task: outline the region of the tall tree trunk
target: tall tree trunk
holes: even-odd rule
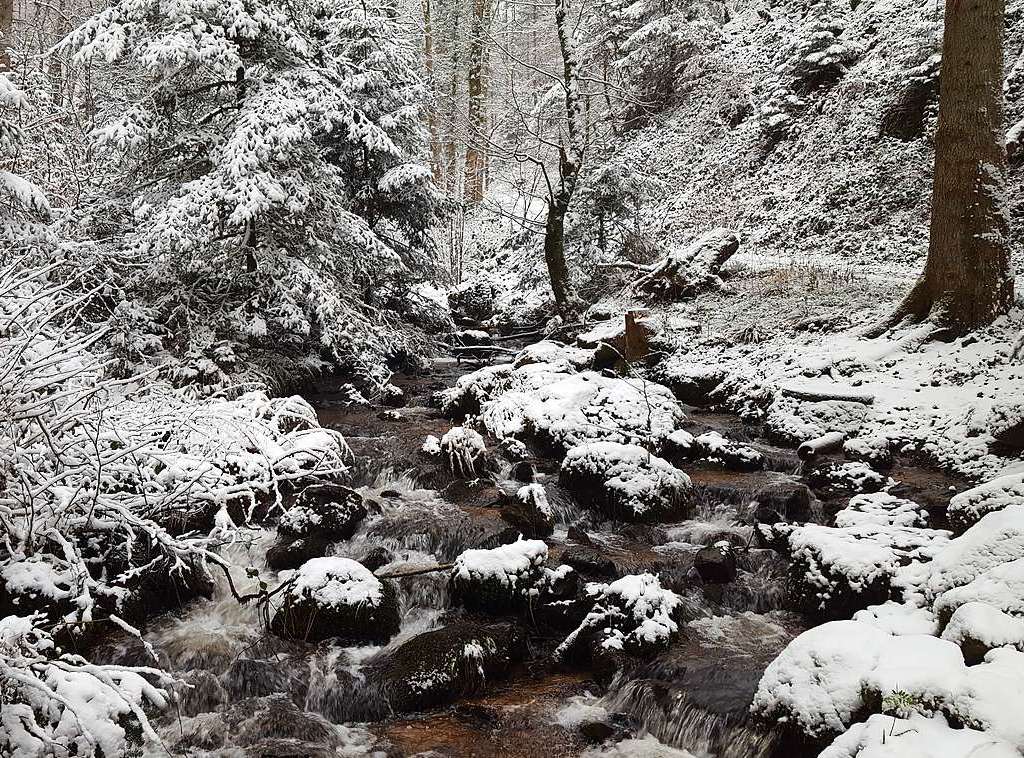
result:
[[[14,17],[14,0],[0,0],[0,71],[10,70],[11,64],[9,50],[12,46],[13,19]]]
[[[468,99],[468,135],[465,168],[465,201],[471,204],[479,203],[484,195],[487,158],[484,136],[487,127],[486,90],[486,67],[487,51],[486,38],[489,33],[491,9],[491,0],[473,0],[473,23],[470,40],[467,81]]]
[[[460,42],[459,29],[461,13],[461,3],[457,0],[453,4],[453,14],[450,59],[450,77],[447,108],[446,141],[445,148],[445,170],[446,188],[454,195],[457,190],[457,169],[458,157],[456,117],[459,107],[460,53]]]
[[[424,51],[424,65],[427,77],[427,82],[429,93],[429,102],[427,108],[427,118],[430,137],[431,161],[431,167],[436,182],[441,183],[443,170],[439,132],[439,124],[436,86],[434,70],[434,44],[433,37],[431,0],[422,0]]]
[[[573,310],[573,296],[565,258],[564,227],[565,218],[576,188],[583,157],[585,130],[579,84],[577,51],[567,12],[567,0],[554,0],[555,20],[563,66],[563,82],[566,114],[563,143],[559,149],[559,176],[557,185],[551,188],[545,230],[544,252],[553,294],[560,312],[566,315]]]
[[[1007,240],[1008,226],[1004,205],[1006,153],[1003,135],[1003,111],[1002,74],[1005,0],[947,0],[941,66],[938,126],[935,141],[935,164],[932,198],[929,250],[924,272],[886,326],[891,326],[906,318],[930,320],[949,334],[961,334],[989,323],[1009,310],[1013,301],[1013,284]]]

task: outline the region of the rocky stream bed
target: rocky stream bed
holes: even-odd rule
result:
[[[683,405],[658,447],[688,475],[684,508],[626,509],[591,472],[561,464],[568,444],[531,426],[531,445],[497,440],[482,423],[484,451],[476,450],[473,431],[460,432],[457,381],[471,367],[441,358],[417,376],[393,376],[394,393],[375,404],[353,403],[349,389],[326,383],[305,395],[325,427],[342,432],[354,455],[348,494],[328,493],[346,509],[341,523],[325,522],[316,496],[305,497],[275,526],[251,530],[221,548],[237,565],[232,581],[240,592],[310,581],[312,595],[278,594],[267,604],[239,604],[221,576],[210,600],[198,600],[151,623],[143,638],[161,663],[184,681],[176,707],[159,718],[162,749],[174,755],[275,757],[379,754],[389,756],[717,756],[727,758],[815,755],[820,747],[751,717],[750,705],[765,668],[798,634],[830,617],[844,617],[850,608],[824,607],[795,582],[791,562],[756,524],[828,523],[864,483],[809,477],[795,451],[770,444],[736,417]],[[950,496],[966,484],[899,459],[887,474],[900,483],[892,492],[918,502],[940,521]],[[301,604],[330,587],[370,588],[369,615],[339,618]],[[141,641],[128,636],[106,642],[97,655],[102,662],[145,665],[153,660]],[[619,586],[641,577],[644,597],[669,597],[636,625],[628,617],[637,599]],[[503,576],[497,592],[488,583],[494,557],[528,558],[524,574]],[[303,577],[324,554],[353,561],[322,564],[320,577]],[[631,445],[598,439],[618,456]],[[664,626],[654,635],[644,632],[653,619]],[[646,422],[653,434],[659,422],[648,409]],[[532,387],[541,391],[554,380],[548,376]],[[609,616],[588,622],[602,606]],[[607,382],[626,381],[605,370]]]

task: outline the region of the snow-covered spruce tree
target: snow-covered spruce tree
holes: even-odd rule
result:
[[[144,0],[116,0],[65,40],[79,60],[106,60],[108,75],[137,83],[126,88],[127,103],[108,101],[96,131],[101,148],[122,167],[121,191],[133,204],[133,217],[124,244],[144,267],[134,286],[170,331],[174,349],[186,358],[177,378],[217,386],[217,375],[253,364],[279,374],[324,367],[324,359],[368,374],[404,345],[394,315],[367,303],[368,290],[406,279],[430,265],[428,233],[444,205],[427,167],[417,162],[426,155],[427,136],[420,114],[425,91],[417,75],[416,48],[406,42],[393,5],[342,0],[184,2],[167,5]]]
[[[26,101],[25,95],[4,72],[0,72],[0,243],[13,245],[33,236],[27,226],[31,221],[47,217],[51,210],[44,193],[38,186],[12,170],[9,164],[18,156],[24,141],[24,135],[16,120],[16,114]]]

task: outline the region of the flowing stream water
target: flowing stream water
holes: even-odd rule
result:
[[[752,541],[747,510],[753,493],[769,480],[791,478],[796,462],[790,452],[769,449],[773,471],[745,474],[700,469],[688,471],[701,496],[692,520],[648,528],[607,523],[580,508],[557,486],[557,461],[537,462],[560,524],[549,542],[552,559],[577,539],[590,539],[622,571],[660,570],[685,599],[687,624],[681,641],[627,677],[599,685],[591,673],[556,667],[545,654],[560,640],[531,635],[531,657],[508,678],[490,682],[484,692],[431,712],[381,718],[382,706],[361,675],[364,664],[382,653],[382,647],[287,642],[267,633],[259,608],[239,605],[222,582],[212,600],[195,602],[187,611],[156,620],[144,636],[161,663],[185,681],[176,710],[158,719],[163,746],[149,748],[149,755],[297,757],[351,755],[497,756],[664,755],[733,758],[766,758],[785,754],[773,735],[748,723],[747,706],[764,667],[807,623],[784,607],[785,562],[772,551],[747,550],[736,581],[704,587],[689,569],[696,549],[724,538],[744,547]],[[394,558],[386,570],[444,563],[507,527],[490,503],[496,490],[455,487],[439,492],[420,485],[410,473],[426,434],[442,435],[452,424],[427,405],[432,393],[451,385],[465,367],[442,359],[424,376],[394,378],[410,400],[398,413],[344,405],[342,393],[326,390],[307,394],[323,425],[342,431],[356,455],[353,484],[371,504],[371,513],[351,539],[334,545],[334,553],[359,559],[372,548],[385,548]],[[443,625],[451,612],[445,573],[429,573],[398,580],[402,612],[401,632],[386,645],[390,650],[420,633]],[[223,550],[236,564],[235,583],[241,588],[278,582],[264,558],[274,530],[256,530]],[[101,655],[111,662],[150,664],[150,652],[136,639],[109,643]],[[735,436],[745,433],[736,418],[693,412],[693,423]]]

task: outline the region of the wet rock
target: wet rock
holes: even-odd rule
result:
[[[389,490],[381,490],[381,497],[393,499],[403,497],[402,493],[396,490],[387,489]]]
[[[338,734],[333,725],[321,716],[301,710],[285,693],[237,701],[225,714],[225,720],[233,741],[240,746],[251,748],[247,753],[262,756],[306,756],[325,755],[319,751],[338,745]],[[304,748],[307,752],[286,752]]]
[[[589,576],[608,577],[613,577],[617,575],[616,565],[610,559],[602,555],[595,549],[584,546],[568,546],[559,557],[562,562],[572,567],[582,574]]]
[[[450,502],[465,506],[476,507],[491,507],[499,501],[502,493],[495,483],[489,479],[481,478],[470,481],[460,479],[449,484],[440,491],[443,498]]]
[[[595,507],[611,517],[629,521],[658,521],[677,517],[685,511],[690,490],[690,480],[684,473],[666,461],[635,445],[625,445],[609,442],[583,444],[569,450],[561,466],[560,482],[586,507]]]
[[[349,488],[339,485],[319,485],[304,489],[296,500],[296,504],[283,514],[278,524],[278,533],[285,539],[295,539],[310,536],[314,534],[334,540],[347,539],[351,537],[360,521],[368,514],[360,494]]]
[[[513,624],[484,625],[465,621],[420,634],[369,663],[365,671],[368,682],[379,690],[392,710],[399,713],[429,709],[480,692],[488,681],[507,675],[512,667],[526,657],[526,639],[521,629]]]
[[[211,751],[223,747],[228,738],[228,729],[220,713],[206,713],[198,714],[179,723],[184,727],[182,735],[173,743],[172,749],[174,754],[189,755],[197,751]]]
[[[504,497],[501,512],[502,518],[528,538],[542,538],[553,534],[555,523],[554,515],[549,503],[543,486],[539,484],[527,484],[520,488],[513,497]]]
[[[365,643],[385,644],[399,629],[399,610],[396,590],[391,583],[378,580],[368,569],[353,560],[337,557],[326,557],[307,561],[290,580],[294,583],[284,593],[282,606],[272,618],[271,631],[280,637],[313,642],[337,637],[350,644]]]
[[[696,554],[694,561],[694,567],[703,582],[713,584],[724,584],[734,581],[737,575],[737,557],[733,545],[727,541],[719,541],[712,545],[701,548]]]
[[[611,738],[617,734],[617,729],[609,723],[602,721],[584,721],[578,727],[581,734],[589,743],[601,743]]]
[[[520,461],[512,466],[509,476],[513,480],[525,483],[533,483],[536,478],[536,469],[533,463],[526,461]]]
[[[368,569],[374,572],[387,565],[393,562],[395,558],[392,552],[386,548],[380,546],[376,546],[371,548],[359,558],[359,562]]]
[[[768,484],[755,494],[754,501],[758,509],[766,507],[784,516],[785,521],[804,523],[813,520],[814,513],[813,506],[815,499],[813,494],[807,485],[791,480],[781,480]]]
[[[278,693],[287,693],[298,706],[304,703],[308,683],[293,675],[306,667],[295,667],[289,661],[276,659],[268,660],[256,659],[242,656],[234,660],[228,668],[218,679],[232,701],[271,695]]]
[[[276,571],[298,568],[310,559],[326,556],[333,542],[322,535],[315,534],[308,537],[298,539],[287,542],[279,542],[269,548],[266,555],[268,567]]]
[[[217,710],[229,700],[228,694],[214,673],[204,670],[191,670],[181,676],[182,687],[177,688],[178,700],[178,708],[182,716],[192,716],[198,714]]]

